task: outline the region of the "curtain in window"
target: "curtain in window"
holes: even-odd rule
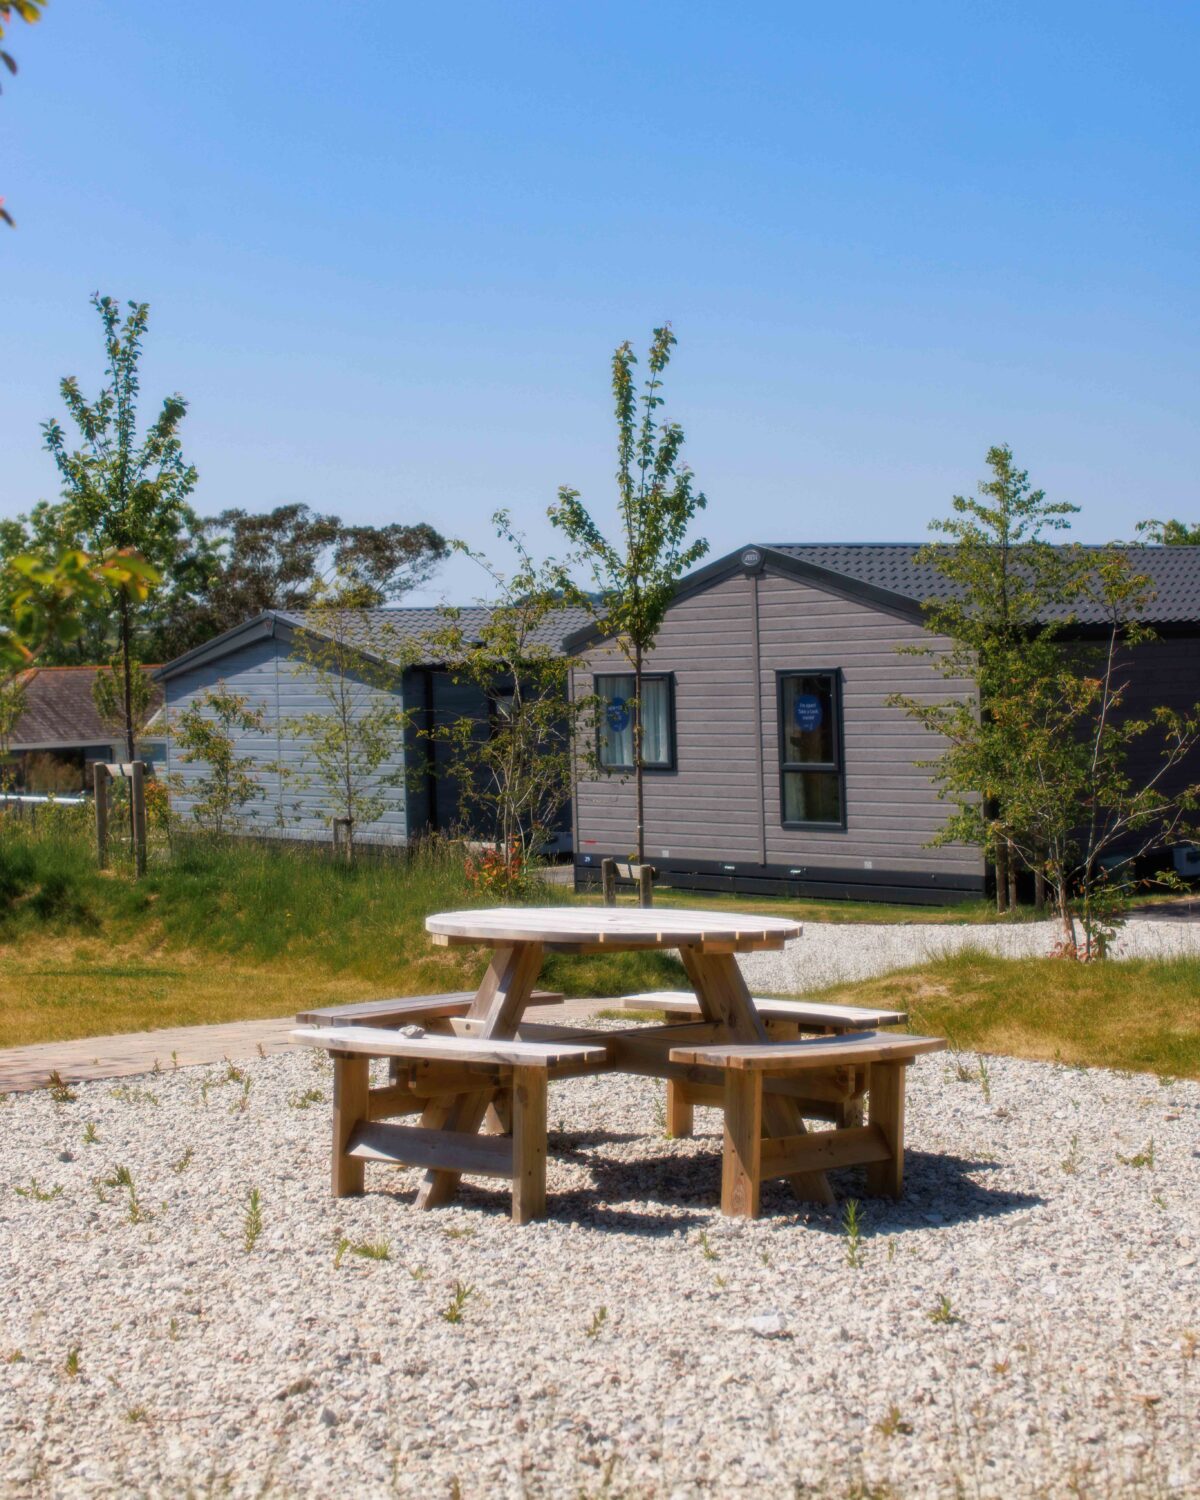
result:
[[[611,767],[627,767],[633,765],[633,718],[631,701],[634,696],[634,678],[631,674],[598,676],[596,680],[596,693],[600,701],[598,706],[599,730],[599,757],[601,765]]]

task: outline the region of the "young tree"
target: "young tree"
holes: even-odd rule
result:
[[[889,699],[948,742],[948,749],[935,760],[921,763],[933,769],[939,795],[955,803],[956,811],[935,842],[979,842],[996,869],[997,909],[1004,910],[1015,893],[1015,868],[1009,856],[1014,831],[1008,793],[1015,746],[1006,720],[997,717],[994,706],[1026,691],[1059,663],[1055,642],[1069,614],[1071,596],[1079,588],[1080,555],[1055,547],[1046,536],[1064,530],[1078,507],[1062,502],[1047,502],[1044,491],[1032,489],[1027,472],[1016,467],[1011,450],[1003,444],[987,451],[990,478],[980,483],[977,497],[953,496],[953,516],[933,522],[930,529],[949,540],[920,549],[916,561],[933,566],[951,588],[925,603],[925,623],[930,631],[949,640],[945,649],[929,645],[905,648],[908,653],[929,657],[945,679],[973,681],[975,692],[931,703],[898,693]]]
[[[326,589],[305,614],[306,626],[293,650],[293,659],[302,667],[326,706],[285,720],[284,731],[305,741],[315,771],[293,773],[290,780],[301,789],[316,783],[327,797],[331,823],[340,820],[346,831],[345,858],[354,860],[356,830],[379,819],[388,805],[386,789],[398,785],[404,771],[387,769],[400,759],[410,716],[399,706],[402,669],[390,663],[386,630],[367,647],[361,635],[362,592],[342,578]]]
[[[453,544],[482,568],[494,586],[490,597],[479,602],[489,613],[480,629],[465,630],[458,611],[446,610],[446,624],[426,644],[443,660],[454,683],[469,683],[491,707],[487,723],[470,713],[423,731],[448,751],[446,772],[458,786],[460,810],[465,827],[490,835],[510,877],[521,872],[550,839],[571,796],[576,768],[572,745],[586,740],[575,732],[592,710],[591,699],[570,697],[569,684],[573,662],[556,644],[555,618],[565,606],[559,582],[562,569],[556,562],[537,563],[505,510],[492,517],[497,536],[515,553],[516,567],[508,574],[463,542]]]
[[[662,378],[676,341],[668,323],[654,331],[647,362],[649,375],[639,396],[633,373],[637,360],[628,341],[618,347],[612,359],[612,386],[618,430],[618,486],[619,540],[610,542],[584,506],[577,491],[563,486],[548,515],[578,550],[592,575],[596,595],[572,587],[568,596],[589,610],[601,628],[611,634],[633,670],[632,731],[636,802],[636,861],[645,860],[643,725],[643,661],[654,644],[679,578],[705,555],[709,546],[703,539],[687,540],[696,512],[706,506],[705,494],[694,490],[692,472],[680,459],[685,433],[677,422],[660,423],[656,412],[663,405]]]
[[[147,723],[154,698],[153,686],[147,673],[140,663],[133,661],[131,665],[132,680],[127,682],[125,664],[118,656],[110,662],[108,669],[97,672],[92,685],[92,698],[102,723],[115,733],[124,733],[126,725],[126,707],[131,706],[136,737],[140,736]]]
[[[158,415],[141,438],[138,434],[139,359],[149,316],[148,304],[131,303],[123,324],[115,300],[95,294],[92,299],[103,325],[108,377],[95,402],[86,401],[74,376],[61,381],[60,392],[82,440],[80,448],[68,449],[65,432],[54,419],[43,425],[46,444],[60,473],[66,505],[65,524],[74,530],[87,550],[101,554],[134,550],[160,571],[170,570],[195,519],[186,502],[196,483],[196,471],[183,458],[178,430],[188,407],[178,393],[165,399]],[[118,595],[117,634],[124,681],[123,728],[128,758],[133,759],[136,728],[132,695],[135,622],[133,603],[126,591]]]
[[[264,797],[264,789],[254,775],[255,761],[237,754],[235,733],[266,733],[267,725],[263,711],[250,706],[247,697],[230,691],[222,681],[215,688],[206,690],[170,720],[169,732],[184,764],[204,764],[208,773],[188,783],[178,774],[171,779],[175,791],[185,790],[195,798],[191,811],[195,821],[220,835],[238,828],[245,806]]]

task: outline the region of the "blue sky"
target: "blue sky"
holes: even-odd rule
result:
[[[152,303],[145,395],[180,389],[192,404],[185,431],[201,512],[301,500],[359,521],[424,520],[481,545],[493,509],[510,506],[541,551],[554,545],[544,511],[563,482],[612,517],[614,455],[607,366],[613,346],[670,317],[680,340],[667,391],[709,506],[703,528],[717,555],[746,541],[914,539],[980,476],[987,445],[1005,440],[1050,494],[1082,504],[1081,538],[1124,537],[1147,514],[1200,519],[1197,238],[1200,11],[1194,4],[717,4],[324,4],[255,0],[241,7],[52,0],[43,23],[8,34],[22,70],[0,97],[0,185],[19,227],[0,236],[0,514],[17,512],[56,488],[37,424],[56,411],[60,375],[98,381],[98,326],[86,298],[95,289]],[[472,597],[480,580],[458,560],[425,596]]]

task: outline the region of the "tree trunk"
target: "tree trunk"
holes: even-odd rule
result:
[[[1011,911],[1018,907],[1017,885],[1017,863],[1011,843],[1009,843],[1006,852],[1007,874],[1008,907]]]
[[[633,729],[636,809],[636,863],[641,864],[645,863],[644,817],[644,783],[642,719],[642,650],[638,646],[635,650],[635,695]]]
[[[996,845],[994,866],[995,876],[996,909],[998,913],[1004,913],[1007,909],[1008,887],[1008,855],[1007,846],[1004,840],[1000,840]]]
[[[123,711],[126,745],[126,758],[132,762],[136,756],[131,673],[131,626],[129,602],[125,594],[120,593],[120,629],[123,676]]]
[[[1046,906],[1046,881],[1044,872],[1039,862],[1039,864],[1034,873],[1035,909],[1039,915],[1044,914]]]

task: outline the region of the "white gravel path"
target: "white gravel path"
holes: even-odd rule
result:
[[[1059,944],[1062,931],[1054,921],[1011,924],[908,924],[826,923],[805,921],[803,938],[780,953],[760,953],[738,958],[752,990],[804,994],[830,985],[852,982],[918,964],[967,949],[1013,958],[1048,956]],[[1114,958],[1167,958],[1200,955],[1200,920],[1134,919],[1129,920],[1113,948]]]
[[[937,1057],[917,1063],[911,1079],[909,1191],[901,1204],[866,1200],[860,1266],[850,1266],[838,1211],[799,1213],[781,1183],[767,1190],[763,1221],[732,1226],[717,1214],[717,1116],[700,1110],[701,1140],[663,1141],[660,1085],[611,1076],[553,1087],[550,1222],[514,1230],[503,1193],[470,1186],[461,1205],[422,1216],[409,1207],[416,1174],[369,1168],[367,1196],[337,1203],[327,1196],[328,1102],[298,1108],[308,1090],[329,1091],[324,1061],[305,1052],[246,1064],[247,1088],[215,1067],[78,1087],[76,1101],[56,1105],[44,1091],[0,1104],[0,1490],[8,1495],[585,1496],[1025,1496],[1194,1495],[1199,1492],[1200,1342],[1200,1085],[991,1058],[986,1089]],[[388,1261],[334,1255],[339,1239],[389,1243]],[[262,1236],[243,1248],[250,1189],[261,1191]],[[131,1223],[129,1189],[95,1184],[128,1167],[144,1217]],[[469,1289],[458,1324],[443,1318],[458,1286]],[[845,1194],[862,1182],[850,1172],[834,1180]],[[951,1322],[930,1319],[944,1296]]]

